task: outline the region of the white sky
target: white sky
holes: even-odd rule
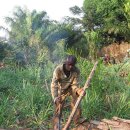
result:
[[[43,10],[47,12],[47,13],[50,18],[51,19],[56,20],[60,20],[65,16],[71,16],[71,14],[69,10],[69,8],[74,6],[76,5],[80,7],[82,7],[83,3],[84,0],[3,0],[2,2],[1,0],[0,9],[0,26],[5,26],[6,24],[4,23],[4,19],[2,19],[6,16],[10,16],[12,13],[15,6],[22,6],[20,7],[26,6],[30,11],[34,9],[36,9],[38,11],[43,11]],[[4,34],[2,33],[4,32],[0,31],[0,36]]]

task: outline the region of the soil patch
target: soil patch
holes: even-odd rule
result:
[[[116,63],[119,63],[123,61],[127,53],[127,50],[130,49],[130,44],[127,42],[122,42],[121,44],[117,43],[113,43],[110,45],[104,47],[100,50],[99,55],[100,56],[105,56],[103,55],[107,54],[111,57],[113,57],[116,61]]]

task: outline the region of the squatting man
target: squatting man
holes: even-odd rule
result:
[[[53,123],[54,127],[56,126],[58,122],[57,121],[57,116],[58,118],[60,114],[61,116],[62,111],[65,101],[66,97],[71,96],[71,108],[73,109],[74,106],[77,100],[78,96],[83,95],[84,97],[83,93],[85,93],[83,89],[79,87],[79,79],[80,73],[79,69],[75,66],[77,62],[77,60],[75,56],[71,55],[69,55],[66,59],[64,63],[61,64],[56,67],[53,73],[53,76],[51,84],[51,92],[54,103],[55,108],[54,112],[54,116]],[[80,106],[77,110],[75,115],[74,116],[73,120],[75,124],[80,123],[82,119],[81,116],[81,111]],[[61,107],[59,110],[59,103]],[[60,92],[60,97],[59,95]]]

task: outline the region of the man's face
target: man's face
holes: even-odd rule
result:
[[[67,71],[71,71],[75,66],[75,64],[70,63],[66,63],[66,69]]]

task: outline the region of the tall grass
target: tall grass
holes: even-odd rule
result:
[[[50,92],[48,92],[46,84],[44,83],[45,79],[43,79],[42,80],[44,71],[43,68],[35,67],[28,67],[30,68],[23,69],[19,69],[15,68],[11,69],[9,68],[1,69],[0,76],[0,91],[1,89],[0,98],[0,127],[5,128],[17,128],[24,127],[39,128],[43,129],[45,127],[49,127],[50,123],[46,123],[47,120],[52,118],[52,100],[50,94]],[[44,76],[48,81],[48,87],[49,89],[50,79],[51,73],[45,73],[46,76]],[[49,69],[48,67],[48,71],[51,71]]]
[[[125,118],[130,118],[130,97],[129,92],[130,94],[130,88],[127,83],[126,83],[124,78],[120,77],[119,73],[115,72],[113,68],[115,66],[105,66],[101,63],[99,63],[95,74],[91,82],[90,88],[88,88],[86,96],[82,103],[83,111],[84,116],[88,119],[95,119],[110,118],[113,116],[117,116]],[[90,72],[90,69],[86,67],[90,66],[89,65],[85,67],[88,71],[86,75]],[[82,72],[82,68],[81,66],[81,70]],[[87,61],[86,62],[87,64]],[[83,69],[84,71],[84,68]],[[83,78],[83,75],[82,76]],[[85,78],[85,75],[84,76]]]
[[[51,121],[53,114],[53,105],[51,97],[50,88],[50,84],[52,76],[53,71],[56,65],[49,60],[42,68],[38,66],[31,66],[25,69],[20,69],[9,67],[0,69],[0,127],[3,128],[27,128],[27,127],[35,129],[39,128],[40,129],[49,129],[51,126]],[[129,119],[130,117],[130,97],[129,74],[126,78],[120,77],[120,75],[121,67],[117,65],[108,66],[104,66],[100,61],[91,82],[90,88],[87,88],[86,95],[81,103],[83,116],[87,118],[88,120],[93,119],[111,118],[113,116],[117,116]],[[94,64],[84,59],[78,57],[78,62],[77,66],[79,67],[81,73],[80,82],[80,86],[83,87],[90,72]],[[125,66],[122,70],[125,71]]]

